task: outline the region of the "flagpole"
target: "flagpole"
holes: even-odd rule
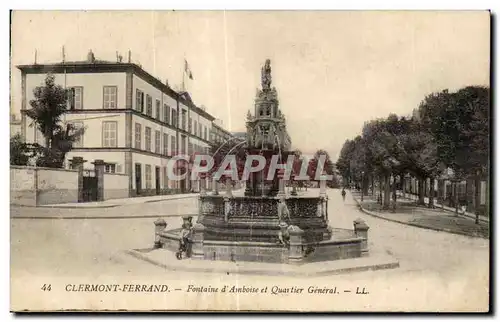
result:
[[[186,72],[186,67],[187,61],[185,57],[185,53],[184,56],[184,60],[183,69],[182,76],[183,74],[182,83],[182,91],[185,92],[186,92],[185,76]]]
[[[64,86],[65,92],[67,89],[67,74],[66,70],[65,55],[65,47],[63,44],[62,51],[62,57],[64,68]],[[66,123],[66,113],[64,113],[63,116],[63,122]],[[67,91],[66,94],[67,96]]]
[[[63,45],[62,50],[62,60],[64,67],[64,87],[66,90],[66,74],[65,57],[65,48]]]

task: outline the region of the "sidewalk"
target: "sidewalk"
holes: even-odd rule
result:
[[[111,199],[103,201],[95,202],[71,203],[56,204],[42,205],[37,207],[48,208],[82,208],[86,209],[93,208],[110,208],[129,205],[146,203],[159,202],[171,200],[185,199],[190,198],[198,198],[200,193],[185,193],[183,194],[161,195],[139,197],[125,198],[115,199]],[[233,195],[243,195],[245,189],[239,189],[237,190],[233,190]],[[226,192],[220,191],[221,196]],[[211,194],[210,190],[207,194]]]
[[[444,210],[449,211],[455,213],[455,208],[442,205],[438,201],[436,197],[434,200],[434,205]],[[463,213],[459,208],[459,215],[462,216],[469,217],[473,219],[477,218],[476,217],[476,214],[468,212]],[[419,197],[413,194],[406,193],[404,199],[415,201],[417,201]],[[487,222],[489,223],[489,218],[488,216],[480,215],[479,218],[480,221]],[[397,192],[397,197],[399,198],[403,198],[402,193],[399,189]],[[429,199],[428,197],[424,197],[424,201],[427,205],[429,203]]]
[[[489,223],[481,220],[479,224],[475,224],[475,221],[470,218],[457,216],[453,213],[438,208],[432,209],[417,206],[412,202],[406,199],[400,199],[396,205],[396,211],[388,210],[383,210],[381,205],[374,199],[370,196],[363,196],[363,202],[360,201],[360,192],[350,192],[353,198],[363,212],[369,215],[390,221],[412,226],[468,236],[471,237],[489,238]]]
[[[162,195],[142,197],[124,198],[118,199],[111,199],[103,201],[97,202],[70,203],[44,205],[38,206],[44,208],[82,208],[86,209],[91,208],[109,208],[128,205],[145,203],[166,201],[169,200],[173,200],[191,198],[196,198],[200,195],[197,193],[187,193],[183,194]]]

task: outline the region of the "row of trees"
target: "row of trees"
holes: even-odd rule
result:
[[[77,141],[84,132],[84,128],[76,128],[70,123],[66,124],[62,122],[61,117],[68,109],[68,104],[73,98],[72,91],[55,84],[55,77],[50,74],[46,76],[45,85],[36,87],[33,91],[34,99],[29,102],[31,108],[25,111],[26,115],[32,120],[32,125],[43,135],[44,141],[44,146],[34,143],[25,143],[19,135],[10,139],[10,162],[14,165],[28,165],[30,160],[34,160],[37,166],[45,167],[60,168],[64,167],[65,154],[71,150],[75,141]]]
[[[361,135],[345,142],[336,166],[344,178],[344,182],[357,183],[362,189],[362,193],[366,195],[370,183],[379,182],[379,200],[385,209],[390,208],[391,191],[395,206],[396,196],[396,180],[404,187],[405,176],[410,175],[418,179],[419,187],[419,203],[424,205],[424,181],[430,179],[429,207],[434,207],[433,195],[434,181],[441,176],[446,169],[452,169],[454,173],[453,181],[456,183],[471,177],[475,178],[476,202],[478,206],[480,177],[489,176],[489,133],[490,91],[488,87],[478,86],[469,86],[454,92],[446,90],[428,95],[420,104],[412,117],[402,117],[392,114],[384,119],[376,119],[365,123]],[[456,192],[454,198],[459,198]]]

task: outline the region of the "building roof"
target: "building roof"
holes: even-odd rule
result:
[[[52,73],[91,73],[114,72],[131,72],[140,77],[153,86],[192,109],[197,113],[211,121],[215,120],[215,117],[194,104],[188,92],[177,92],[167,85],[146,71],[140,66],[134,63],[113,62],[102,60],[95,60],[92,62],[86,61],[71,61],[46,64],[40,64],[20,65],[16,66],[23,73],[37,74]]]
[[[232,132],[231,134],[236,137],[246,137],[247,133],[245,132]]]
[[[223,132],[232,136],[232,133],[230,132],[220,125],[214,122],[213,121],[212,126],[215,127]]]

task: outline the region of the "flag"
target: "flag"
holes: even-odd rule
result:
[[[185,61],[185,71],[186,75],[190,78],[189,79],[193,80],[193,77],[192,72],[186,59]]]

